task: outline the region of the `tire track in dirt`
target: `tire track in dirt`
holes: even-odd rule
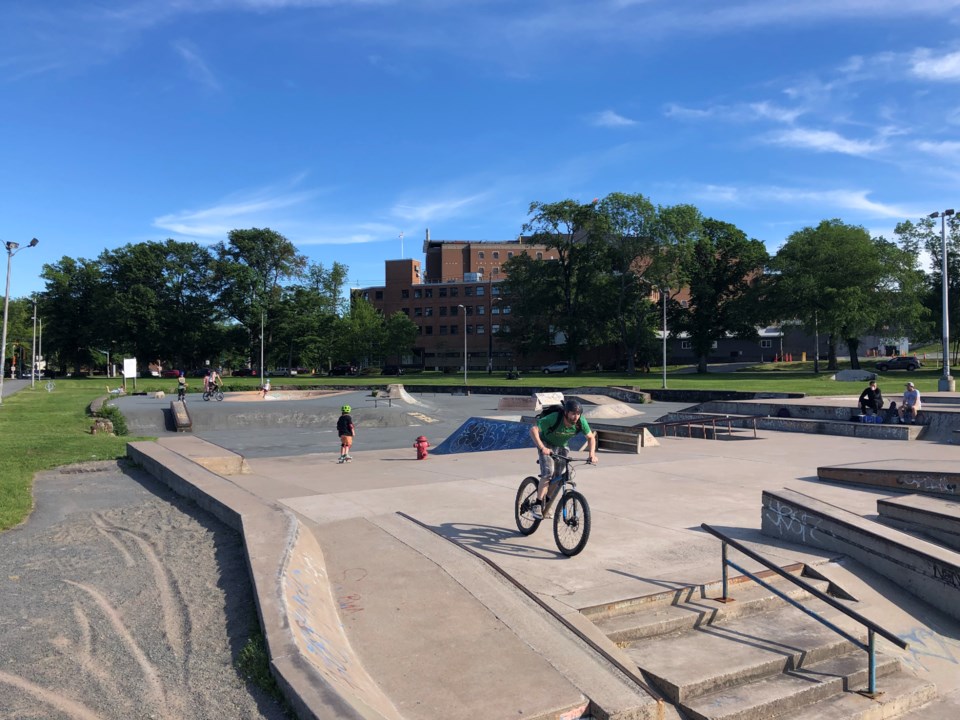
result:
[[[109,529],[114,533],[124,535],[134,542],[149,565],[160,597],[160,604],[163,621],[163,631],[175,654],[180,660],[184,658],[186,642],[190,626],[189,605],[185,602],[176,580],[164,565],[151,542],[130,529],[109,522]]]
[[[26,692],[44,704],[49,705],[66,714],[73,720],[103,720],[105,719],[80,703],[65,697],[55,692],[43,688],[18,676],[12,675],[0,670],[0,682],[5,683]]]
[[[148,688],[156,703],[156,707],[164,719],[175,720],[184,717],[182,712],[171,713],[167,696],[156,667],[151,663],[137,643],[115,609],[103,595],[93,588],[71,580],[64,579],[64,582],[81,590],[89,595],[95,602],[138,665],[147,683]]]
[[[135,562],[133,558],[123,545],[113,534],[107,526],[106,522],[100,513],[94,513],[92,516],[94,524],[99,533],[110,542],[116,549],[123,559],[125,566],[129,568],[135,567]]]

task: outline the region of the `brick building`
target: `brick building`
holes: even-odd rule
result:
[[[501,302],[499,284],[506,276],[502,265],[520,252],[544,260],[557,259],[556,251],[531,243],[522,236],[512,241],[431,241],[428,230],[423,245],[425,265],[415,259],[389,260],[385,262],[385,286],[358,289],[355,293],[367,300],[387,317],[398,311],[404,312],[418,327],[418,336],[413,355],[404,359],[404,365],[452,371],[462,367],[465,346],[469,370],[508,369],[515,365],[510,347],[497,336],[498,332],[509,333],[510,307]]]

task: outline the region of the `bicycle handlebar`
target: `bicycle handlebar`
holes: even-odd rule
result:
[[[550,453],[550,457],[561,460],[568,464],[571,464],[577,462],[581,462],[585,464],[591,465],[595,464],[588,458],[585,460],[573,458],[568,456],[562,455],[552,451]]]

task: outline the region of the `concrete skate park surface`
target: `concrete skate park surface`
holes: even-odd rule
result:
[[[513,503],[518,483],[538,467],[531,449],[454,454],[417,461],[412,442],[421,433],[438,443],[470,416],[515,419],[509,413],[496,411],[498,396],[415,396],[422,406],[368,407],[364,392],[310,400],[325,421],[273,429],[258,427],[200,430],[195,438],[166,434],[160,445],[141,442],[131,451],[156,454],[156,474],[180,477],[190,494],[215,512],[241,518],[271,655],[303,717],[579,717],[588,703],[614,717],[670,717],[669,710],[615,663],[626,659],[578,613],[582,609],[719,579],[721,544],[698,527],[706,521],[784,566],[799,562],[825,567],[831,556],[777,541],[760,534],[761,491],[790,487],[869,518],[876,514],[876,500],[887,493],[822,483],[815,477],[819,466],[891,459],[954,462],[955,447],[930,443],[890,443],[841,437],[789,435],[761,431],[757,440],[738,442],[669,438],[637,455],[601,453],[599,466],[581,468],[576,482],[591,504],[594,526],[585,552],[569,559],[558,553],[546,523],[533,536],[521,537],[514,526]],[[861,612],[913,643],[904,656],[907,666],[936,683],[942,695],[960,687],[960,627],[854,563],[832,564],[845,589],[864,603]],[[220,476],[187,460],[205,440],[245,456],[246,468]],[[353,464],[337,465],[339,443],[328,420],[345,403],[352,405],[358,427]],[[682,406],[654,403],[623,422],[651,421]],[[196,428],[201,414],[232,412],[237,405],[206,403],[198,411],[190,400]],[[608,652],[602,657],[571,630],[571,625]],[[519,584],[517,589],[477,558],[492,562]],[[691,662],[716,662],[716,658],[691,658]],[[411,422],[411,411],[427,417]]]

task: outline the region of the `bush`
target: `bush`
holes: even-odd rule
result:
[[[124,416],[116,406],[105,403],[100,409],[99,416],[109,419],[113,424],[114,430],[114,434],[118,436],[128,435],[128,428]]]

